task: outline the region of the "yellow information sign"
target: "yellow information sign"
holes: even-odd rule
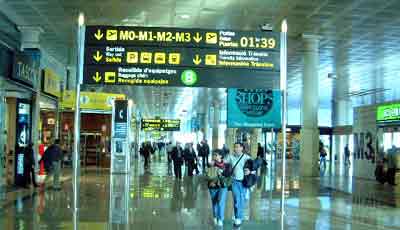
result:
[[[116,73],[114,72],[105,72],[105,83],[115,83],[116,81]]]
[[[207,34],[206,32],[206,43],[209,44],[217,44],[218,40],[218,36],[217,33],[212,32],[208,32]]]
[[[170,53],[169,56],[169,64],[178,65],[180,64],[181,54],[179,53]]]
[[[138,63],[138,52],[127,52],[127,63]]]
[[[213,54],[207,54],[205,58],[205,64],[208,65],[217,65],[217,55]]]
[[[120,99],[122,100],[126,98],[126,95],[122,94],[96,93],[98,92],[81,92],[80,97],[80,105],[81,109],[86,110],[91,110],[112,111],[112,101],[115,99]],[[76,95],[74,91],[65,91],[63,95],[63,100],[61,104],[62,109],[74,109],[75,105]]]
[[[111,41],[115,41],[118,40],[118,31],[116,30],[107,30],[106,39],[107,40]]]

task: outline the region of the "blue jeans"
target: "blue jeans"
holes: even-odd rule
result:
[[[233,180],[232,185],[232,190],[234,205],[234,211],[235,219],[243,220],[244,216],[245,200],[246,190],[242,183],[242,181],[237,180]]]
[[[216,189],[209,189],[212,203],[213,214],[214,218],[216,218],[219,220],[223,221],[224,219],[224,213],[226,200],[227,194],[227,188],[218,188]]]

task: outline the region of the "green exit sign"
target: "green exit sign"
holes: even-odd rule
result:
[[[400,103],[396,104],[394,104],[378,106],[377,111],[377,122],[395,122],[400,121]]]

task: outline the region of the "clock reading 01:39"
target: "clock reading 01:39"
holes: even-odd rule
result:
[[[276,46],[276,42],[274,38],[268,38],[270,39],[265,38],[257,39],[258,40],[257,42],[255,37],[241,37],[240,40],[240,46],[243,48],[257,48],[274,49]]]

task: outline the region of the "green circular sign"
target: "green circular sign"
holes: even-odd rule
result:
[[[191,70],[184,70],[181,75],[181,79],[183,84],[188,86],[192,86],[197,82],[198,78],[197,73],[195,71]]]

